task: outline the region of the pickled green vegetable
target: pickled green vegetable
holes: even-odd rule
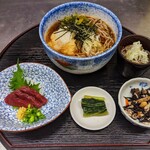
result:
[[[108,115],[108,113],[105,102],[105,98],[103,97],[89,96],[85,95],[83,99],[82,97],[81,104],[83,111],[83,116],[86,117],[95,116],[99,116]]]

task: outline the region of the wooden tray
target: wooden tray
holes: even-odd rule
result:
[[[67,73],[61,70],[54,65],[49,59],[45,53],[42,46],[38,33],[38,25],[28,30],[17,37],[5,48],[1,54],[0,59],[0,71],[12,65],[16,64],[17,58],[19,58],[21,62],[36,62],[44,64],[52,68],[59,73],[64,80],[68,86],[72,95],[78,90],[83,87],[88,86],[95,86],[100,87],[106,90],[111,94],[115,101],[117,108],[117,112],[114,121],[106,128],[102,130],[96,131],[89,131],[82,128],[77,125],[72,119],[68,108],[59,118],[58,118],[53,122],[37,130],[29,132],[24,133],[20,133],[0,132],[0,137],[3,144],[9,149],[40,149],[71,149],[69,148],[78,149],[96,149],[122,149],[122,147],[136,149],[150,149],[150,130],[138,127],[133,125],[124,118],[119,109],[117,101],[118,92],[121,86],[127,79],[126,79],[120,75],[121,68],[120,63],[116,63],[120,60],[119,59],[116,53],[111,60],[105,67],[98,71],[90,74],[82,75],[75,75]],[[123,28],[123,36],[128,35],[133,33],[125,28]],[[142,76],[149,78],[150,76],[150,69]]]

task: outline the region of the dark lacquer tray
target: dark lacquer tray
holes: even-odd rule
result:
[[[117,101],[118,92],[121,86],[127,79],[121,76],[120,72],[121,68],[118,57],[116,53],[108,64],[100,70],[96,72],[90,74],[82,75],[74,75],[63,71],[56,67],[49,59],[45,53],[42,46],[38,33],[38,25],[21,34],[21,35],[16,38],[5,48],[1,54],[0,59],[0,71],[12,65],[16,64],[17,58],[19,58],[21,62],[36,62],[44,64],[52,68],[59,73],[66,83],[69,88],[72,95],[78,90],[83,87],[88,86],[95,86],[100,87],[106,90],[111,94],[115,101],[117,109],[117,112],[114,121],[106,128],[102,130],[96,131],[89,131],[82,128],[77,125],[72,119],[68,108],[61,116],[51,123],[39,129],[32,131],[24,133],[18,133],[0,132],[1,142],[9,149],[35,149],[71,149],[69,148],[78,149],[120,149],[124,148],[141,149],[150,149],[150,130],[138,127],[133,125],[124,118],[119,109]],[[128,35],[133,33],[125,28],[123,28],[123,36]],[[150,78],[150,69],[142,76],[145,77]]]

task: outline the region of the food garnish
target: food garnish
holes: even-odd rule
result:
[[[126,106],[123,107],[124,109],[127,113],[132,119],[137,120],[140,122],[144,123],[145,124],[149,124],[150,126],[150,88],[146,89],[142,88],[141,90],[138,88],[132,88],[130,92],[131,92],[132,96],[130,97],[125,97]],[[128,99],[128,104],[127,102]]]
[[[85,95],[83,99],[82,97],[81,104],[83,111],[83,115],[84,117],[97,116],[101,116],[108,115],[108,113],[105,102],[105,98],[103,97],[91,96]]]
[[[150,62],[150,58],[149,54],[150,55],[148,51],[146,49],[145,51],[141,43],[139,42],[141,41],[136,41],[138,42],[134,42],[133,44],[127,46],[121,51],[124,57],[130,61],[140,64],[146,64]]]
[[[31,123],[36,122],[41,119],[44,119],[45,117],[45,116],[41,111],[39,108],[40,108],[47,103],[48,100],[42,95],[39,93],[40,89],[40,83],[36,84],[30,82],[32,81],[27,81],[24,76],[24,72],[21,68],[19,64],[19,61],[17,61],[17,71],[13,72],[13,77],[10,79],[9,86],[10,89],[13,90],[10,94],[7,95],[4,101],[5,101],[5,103],[13,107],[14,110],[18,110],[17,113],[16,117],[20,120],[25,123]]]
[[[18,110],[17,114],[17,118],[23,122],[27,123],[31,123],[36,122],[40,120],[45,118],[45,116],[41,111],[40,109],[33,107],[32,109],[29,104],[27,108],[23,107],[20,107]]]
[[[75,40],[76,38],[76,44],[79,49],[81,48],[85,40],[87,39],[91,40],[91,38],[89,38],[93,35],[96,35],[96,31],[97,27],[95,26],[96,22],[94,23],[89,21],[91,20],[87,18],[87,17],[83,15],[73,14],[74,15],[64,17],[64,19],[60,20],[60,26],[59,26],[61,30],[61,31],[58,32],[66,31],[65,32],[62,36],[68,32],[69,32],[73,33],[74,37]],[[59,39],[61,36],[58,38]],[[56,31],[55,33],[57,33]]]
[[[38,84],[34,84],[34,82],[32,85],[31,81],[28,82],[24,77],[24,72],[21,68],[19,64],[19,61],[17,61],[17,71],[15,71],[13,72],[13,76],[10,80],[9,84],[9,88],[12,90],[15,90],[23,86],[27,86],[34,89],[38,92],[40,91],[39,82]]]
[[[16,115],[19,120],[22,120],[24,118],[25,114],[27,108],[23,107],[19,107],[17,114],[18,115]]]

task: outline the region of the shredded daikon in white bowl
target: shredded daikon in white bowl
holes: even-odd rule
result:
[[[122,53],[125,57],[127,59],[130,61],[140,64],[145,64],[149,63],[149,54],[147,50],[143,50],[145,49],[143,48],[141,43],[139,42],[141,41],[136,41],[138,42],[135,42],[131,45],[126,46],[122,51]]]

